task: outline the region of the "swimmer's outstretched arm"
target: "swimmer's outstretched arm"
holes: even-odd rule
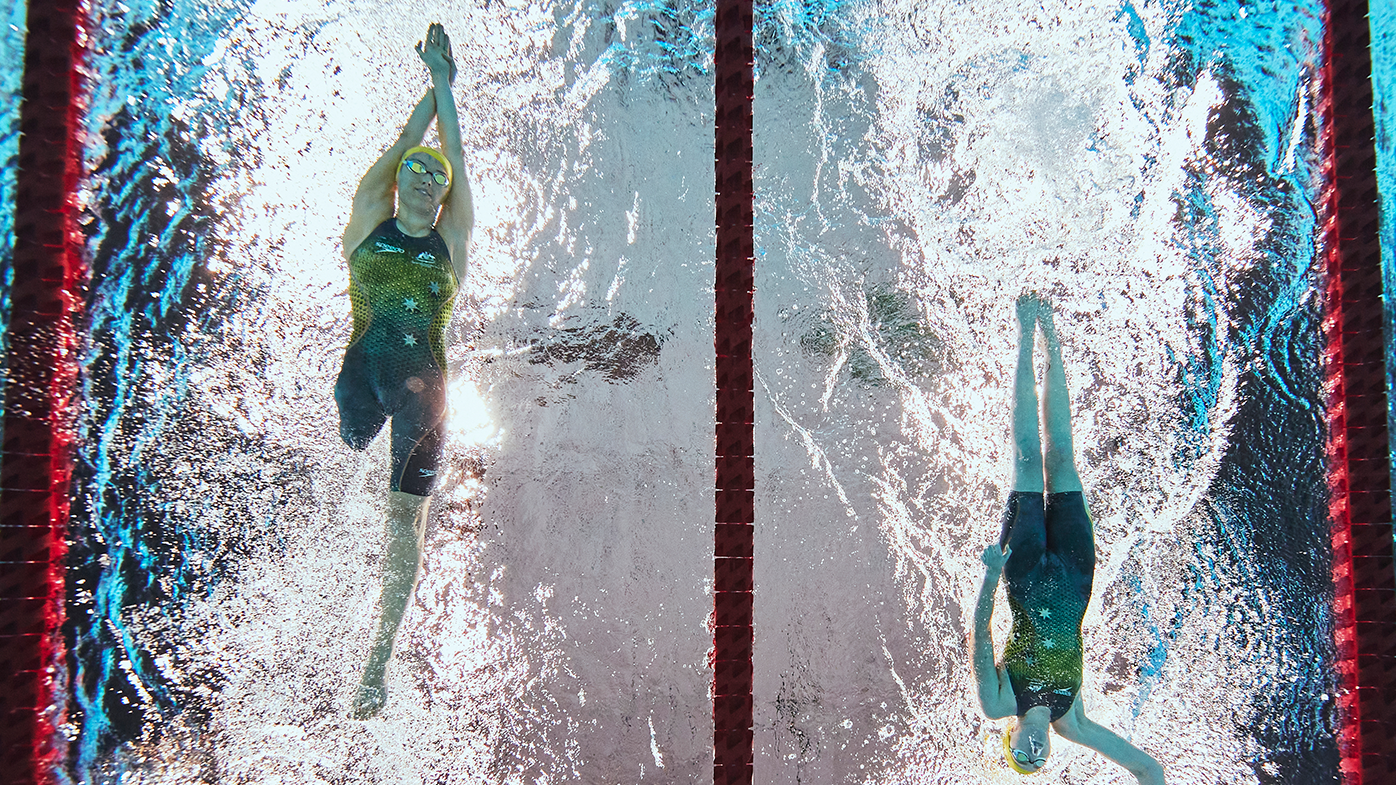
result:
[[[351,216],[343,236],[342,253],[347,260],[358,245],[381,223],[394,215],[398,165],[403,155],[411,148],[420,144],[436,112],[436,98],[434,90],[428,89],[413,110],[396,141],[375,162],[361,180],[355,192]]]
[[[1086,717],[1079,693],[1070,710],[1059,719],[1052,723],[1052,727],[1064,738],[1095,750],[1130,771],[1141,785],[1165,785],[1164,770],[1156,760],[1113,732]]]
[[[1010,553],[1011,549],[1002,549],[995,543],[986,548],[982,556],[986,571],[977,602],[972,633],[972,661],[978,688],[978,696],[985,715],[991,720],[1016,714],[1017,706],[1008,675],[995,663],[993,643],[989,627],[993,611],[994,597],[1004,565]]]
[[[448,247],[458,280],[463,280],[466,275],[470,237],[473,226],[473,202],[462,147],[462,139],[459,118],[451,86],[455,73],[449,38],[440,24],[433,24],[429,29],[427,39],[417,45],[416,51],[430,71],[435,102],[438,135],[445,155],[454,170],[454,181],[442,204],[436,227]]]

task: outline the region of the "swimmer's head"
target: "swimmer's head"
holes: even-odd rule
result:
[[[449,161],[441,152],[425,146],[418,146],[410,149],[404,153],[399,163],[398,175],[400,179],[405,177],[412,178],[409,182],[418,182],[423,175],[428,175],[427,180],[438,204],[449,193],[453,180],[453,169]],[[427,170],[422,172],[414,171],[417,167]],[[445,179],[445,183],[440,182],[441,177]],[[417,165],[413,168],[411,162]]]
[[[1020,774],[1032,774],[1040,770],[1045,764],[1050,752],[1050,741],[1049,732],[1050,712],[1044,712],[1049,722],[1043,722],[1041,717],[1030,711],[1027,715],[1020,717],[1005,728],[1003,736],[1004,756],[1010,767]]]

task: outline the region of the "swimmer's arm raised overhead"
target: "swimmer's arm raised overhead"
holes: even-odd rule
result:
[[[411,148],[420,144],[436,111],[435,90],[428,89],[415,107],[394,144],[383,153],[361,180],[354,195],[351,216],[343,236],[342,252],[346,260],[377,226],[394,215],[398,166],[403,155]]]
[[[1095,750],[1130,771],[1141,785],[1165,785],[1164,772],[1160,764],[1153,758],[1113,732],[1086,717],[1079,693],[1072,706],[1065,715],[1052,723],[1052,727],[1064,738]]]
[[[443,152],[454,170],[454,181],[442,204],[436,227],[448,247],[458,280],[463,280],[467,270],[469,242],[473,224],[473,203],[463,153],[459,118],[451,87],[455,73],[449,38],[440,25],[433,25],[426,40],[418,44],[416,51],[428,68],[431,74],[437,120],[437,128]]]
[[[994,597],[1004,565],[1011,551],[1002,549],[996,543],[987,547],[981,557],[987,569],[975,609],[971,643],[972,651],[972,661],[978,688],[978,696],[985,715],[992,720],[1016,714],[1017,704],[1008,675],[995,663],[993,643],[989,627],[993,611]]]

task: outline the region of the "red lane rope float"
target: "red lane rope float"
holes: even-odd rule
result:
[[[65,689],[52,668],[63,656],[64,568],[73,440],[73,399],[76,392],[78,335],[74,321],[81,310],[86,269],[81,257],[73,203],[81,165],[80,118],[83,100],[81,74],[81,14],[78,0],[50,0],[29,3],[20,121],[21,131],[16,197],[12,303],[8,332],[8,373],[4,387],[3,446],[0,450],[0,761],[0,783],[48,783],[58,754],[56,726],[64,720],[53,707],[55,692]]]
[[[1376,182],[1369,25],[1366,0],[1329,0],[1325,40],[1323,139],[1327,170],[1325,202],[1326,287],[1324,328],[1326,344],[1328,455],[1331,523],[1333,528],[1334,626],[1339,682],[1339,747],[1344,785],[1375,785],[1396,781],[1396,575],[1393,571],[1393,540],[1380,248],[1378,230],[1380,215]]]
[[[751,0],[718,0],[715,21],[715,189],[716,245],[715,300],[716,424],[713,696],[715,785],[748,785],[752,782],[753,742],[752,661],[753,634],[754,462],[752,334],[754,275],[752,156],[753,49]]]

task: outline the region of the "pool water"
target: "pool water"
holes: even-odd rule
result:
[[[88,169],[80,199],[92,274],[69,590],[65,781],[152,783],[711,782],[712,359],[713,5],[687,2],[196,2],[92,3]],[[755,778],[758,783],[1015,782],[977,705],[965,642],[973,599],[1007,491],[1014,298],[1031,289],[1055,303],[1072,397],[1078,461],[1095,524],[1099,563],[1085,623],[1087,713],[1161,760],[1172,783],[1336,783],[1327,509],[1320,423],[1317,94],[1323,5],[1316,2],[980,4],[887,0],[759,4],[755,116],[757,484]],[[341,444],[331,393],[351,320],[339,242],[357,180],[393,136],[427,83],[411,49],[431,20],[446,24],[461,71],[455,85],[477,213],[469,272],[449,330],[451,427],[419,584],[398,641],[384,713],[361,723],[346,715],[376,615],[387,467],[384,440],[359,455]],[[1130,775],[1098,756],[1062,742],[1043,781],[1124,784]]]
[[[1374,2],[1368,7],[1372,42],[1371,51],[1377,169],[1377,181],[1381,203],[1380,239],[1382,252],[1387,356],[1387,384],[1389,405],[1388,434],[1396,434],[1396,349],[1396,339],[1391,326],[1396,323],[1396,217],[1396,164],[1396,108],[1391,97],[1396,89],[1396,5],[1389,2]],[[1396,484],[1396,469],[1393,469],[1393,484]]]
[[[0,342],[0,382],[8,377],[8,326],[11,309],[10,294],[13,279],[14,213],[16,178],[18,167],[22,71],[14,66],[0,69],[0,137],[0,156],[6,164],[0,170]],[[22,63],[27,12],[27,2],[14,3],[0,26],[0,59],[7,63]]]
[[[758,450],[755,691],[758,782],[1010,782],[1018,776],[1001,763],[1001,723],[983,719],[965,647],[986,544],[996,539],[1011,469],[1008,430],[1016,340],[1013,301],[1025,290],[1050,298],[1063,339],[1079,466],[1094,521],[1098,556],[1094,594],[1084,622],[1087,713],[1161,760],[1172,782],[1336,782],[1331,662],[1330,587],[1320,409],[1316,116],[1321,4],[1045,4],[880,3],[764,5],[756,101]],[[1133,782],[1124,770],[1083,748],[1061,743],[1045,768],[1050,782]],[[995,639],[1008,633],[1002,594]]]
[[[75,650],[69,757],[74,779],[156,781],[559,782],[577,777],[691,779],[711,766],[706,658],[710,607],[712,167],[711,10],[700,6],[422,5],[175,3],[99,11],[90,181],[85,194],[94,270],[86,429],[70,621]],[[382,439],[364,457],[341,444],[331,392],[351,322],[339,241],[357,180],[394,136],[428,81],[411,47],[438,18],[452,35],[477,218],[469,273],[449,333],[451,431],[420,583],[399,639],[386,711],[367,723],[346,716],[376,616],[388,458]]]

